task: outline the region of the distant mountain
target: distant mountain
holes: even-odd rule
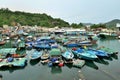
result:
[[[106,23],[105,23],[107,27],[112,28],[112,27],[116,27],[116,24],[119,23],[120,23],[120,20],[119,19],[115,19],[111,21],[110,21]]]
[[[81,23],[86,26],[87,25],[94,25],[91,23]]]

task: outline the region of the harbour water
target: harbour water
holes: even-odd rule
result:
[[[99,40],[97,43],[99,44],[94,46],[95,47],[103,46],[111,48],[119,52],[118,55],[114,55],[109,58],[97,59],[99,60],[93,61],[86,61],[86,64],[81,69],[79,68],[72,67],[68,65],[64,65],[64,67],[48,67],[48,65],[46,64],[41,64],[39,59],[33,62],[28,59],[27,64],[24,68],[13,68],[9,67],[2,69],[0,67],[0,75],[1,73],[3,77],[2,80],[119,80],[120,78],[120,67],[119,69],[120,63],[120,45],[120,41],[118,40]],[[32,50],[31,50],[25,52],[28,54],[32,52]]]

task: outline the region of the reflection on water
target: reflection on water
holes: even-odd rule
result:
[[[95,61],[90,61],[86,60],[85,65],[94,69],[98,70],[100,68],[93,62]]]
[[[54,74],[58,73],[62,73],[62,68],[58,66],[55,66],[51,67],[51,73]]]
[[[104,60],[105,59],[96,59],[95,62],[106,65],[109,65],[109,62]]]
[[[112,61],[113,59],[110,57],[112,56],[108,57],[104,57],[105,61],[106,60]]]
[[[72,68],[74,66],[71,64],[65,64],[65,66],[69,67],[67,68]]]
[[[120,42],[120,40],[117,41]]]
[[[92,47],[94,48],[98,47],[98,44],[93,44]]]
[[[115,76],[110,73],[108,72],[110,71],[103,70],[99,70],[101,73],[109,77],[110,79],[108,80],[118,80]],[[107,79],[106,78],[106,80],[107,80]]]
[[[35,60],[30,60],[30,65],[33,66],[34,66],[40,62],[40,59],[39,58]]]
[[[111,55],[111,57],[117,60],[118,60],[118,54],[115,54]]]
[[[0,68],[0,71],[9,71],[9,73],[12,73],[17,70],[21,70],[25,68],[27,65],[27,64],[26,62],[26,66],[22,67],[15,67],[11,66],[13,67],[5,66]]]

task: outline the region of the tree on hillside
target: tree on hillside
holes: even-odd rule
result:
[[[72,22],[71,27],[75,28],[78,28],[78,24],[74,23],[73,24]]]
[[[104,24],[94,24],[90,26],[92,29],[99,28],[106,28],[106,25]]]
[[[76,28],[80,28],[85,26],[81,23],[77,24],[76,23],[72,23],[71,26],[71,27]]]
[[[60,27],[66,27],[70,26],[69,23],[59,18],[55,19],[48,15],[44,13],[43,14],[33,13],[29,13],[17,11],[14,12],[9,10],[8,8],[3,8],[1,9],[0,10],[0,26],[4,25],[5,24],[10,25],[8,26],[13,26],[13,22],[18,23],[20,23],[22,25],[27,25],[32,26],[36,25],[40,26],[51,27],[59,26]]]

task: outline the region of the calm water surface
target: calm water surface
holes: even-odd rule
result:
[[[76,68],[66,65],[64,67],[58,68],[54,68],[48,67],[47,63],[46,65],[41,64],[39,60],[37,60],[33,62],[28,59],[27,65],[23,68],[10,68],[0,69],[0,74],[4,75],[3,76],[3,80],[78,80],[82,79],[89,80],[120,80],[120,55],[119,53],[117,57],[116,55],[110,57],[110,58],[99,59],[95,61],[86,61],[86,63],[84,67],[82,69]],[[98,43],[99,44],[93,47],[105,46],[113,49],[117,51],[120,51],[120,41],[118,40],[99,40]],[[30,51],[26,51],[27,54],[29,54],[33,51],[32,50]]]

